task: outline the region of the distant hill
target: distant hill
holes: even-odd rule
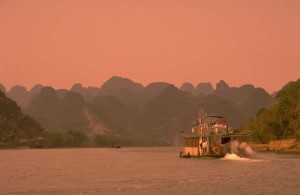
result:
[[[213,93],[214,91],[214,90],[211,83],[200,83],[196,86],[195,90],[195,94],[198,95],[209,95]]]
[[[70,90],[64,89],[59,89],[55,91],[57,92],[56,93],[59,98],[59,99],[63,99],[69,91]]]
[[[275,92],[271,93],[271,95],[274,99],[275,98],[278,92],[279,91],[273,91]]]
[[[6,93],[6,89],[4,85],[0,84],[0,91],[1,91],[5,94]]]
[[[107,81],[101,86],[100,91],[100,95],[103,96],[107,96],[111,95],[117,97],[122,103],[129,104],[135,104],[135,97],[137,93],[141,91],[144,87],[140,84],[132,81],[130,79],[114,76]]]
[[[178,144],[178,132],[184,131],[189,132],[192,126],[194,118],[199,111],[209,114],[216,114],[229,116],[230,121],[230,125],[236,127],[241,126],[243,121],[245,120],[231,102],[221,97],[215,95],[203,96],[194,96],[189,93],[182,91],[171,85],[158,95],[148,101],[140,111],[137,117],[132,125],[138,134],[142,137],[151,138],[161,144]],[[156,140],[160,137],[160,141]]]
[[[242,113],[244,113],[245,117],[248,118],[252,117],[253,116],[257,113],[257,111],[263,108],[271,107],[274,103],[274,98],[267,93],[266,91],[261,88],[257,88],[251,93],[249,95],[246,99],[247,100],[243,101],[239,108]]]
[[[213,93],[214,91],[213,87],[211,83],[200,83],[195,87],[190,83],[186,82],[181,86],[180,90],[189,92],[190,93],[194,95],[201,95],[199,96],[205,95],[209,95]]]
[[[238,88],[236,87],[229,87],[227,83],[224,81],[220,81],[217,85],[216,89],[214,93],[214,94],[225,98],[238,105],[240,105],[244,103],[247,100],[251,93],[252,93],[255,91],[255,87],[252,85],[244,85]]]
[[[57,109],[58,115],[57,119],[59,119],[57,122],[57,129],[64,130],[74,129],[79,131],[83,133],[88,133],[88,122],[85,116],[86,104],[81,94],[73,92],[68,92],[65,97],[64,97],[60,103],[58,108]]]
[[[207,114],[212,115],[217,115],[226,116],[228,117],[228,121],[230,126],[237,129],[241,127],[241,126],[247,118],[245,117],[245,113],[239,111],[239,110],[234,103],[227,99],[214,94],[210,94],[212,95],[204,96],[200,96],[199,98],[199,102],[197,106],[199,111],[202,111]]]
[[[57,95],[55,89],[51,87],[44,87],[37,96],[34,97],[31,102],[29,106],[33,113],[38,115],[41,114],[46,113],[50,111],[54,110],[59,106],[60,100]],[[28,108],[24,109],[27,110]]]
[[[39,94],[34,97],[29,105],[22,110],[27,114],[31,116],[36,120],[40,122],[43,127],[47,130],[55,128],[55,127],[57,123],[56,121],[53,121],[53,119],[57,119],[57,108],[59,107],[60,101],[55,91],[52,87],[44,87]]]
[[[184,82],[180,88],[180,90],[188,92],[192,94],[195,94],[195,88],[193,84],[186,82],[185,83]]]
[[[100,88],[92,87],[90,87],[86,88],[81,85],[82,84],[76,83],[78,84],[74,84],[70,90],[70,91],[78,93],[82,95],[85,100],[85,101],[89,102],[92,101],[93,98],[99,95],[100,95],[101,91]]]
[[[25,87],[17,85],[17,86],[12,87],[7,93],[7,96],[17,102],[20,107],[24,107],[29,104],[30,98],[30,94]]]
[[[7,93],[6,91],[6,95],[13,100],[17,102],[18,105],[22,108],[26,107],[30,102],[33,97],[40,92],[43,87],[42,85],[38,84],[37,84],[29,91],[24,87],[20,85],[13,86]],[[4,94],[5,92],[5,87],[3,86]]]
[[[169,121],[166,119],[171,119],[177,115],[189,113],[193,107],[194,103],[194,99],[190,96],[181,91],[172,85],[170,85],[163,91],[157,96],[149,100],[145,105],[140,112],[139,117],[135,124],[138,129],[142,129],[153,128],[161,126]]]
[[[231,87],[224,81],[220,81],[216,86],[215,90],[210,83],[200,83],[195,87],[189,83],[184,83],[180,89],[169,83],[163,82],[155,82],[148,85],[146,87],[129,79],[115,76],[106,81],[100,88],[94,87],[84,87],[78,83],[73,85],[71,89],[60,89],[56,90],[51,87],[44,87],[38,84],[28,92],[25,88],[19,87],[14,89],[19,95],[14,95],[13,98],[18,99],[19,103],[23,105],[23,111],[37,121],[45,128],[46,132],[69,132],[77,131],[90,137],[108,135],[109,139],[116,140],[123,140],[125,144],[136,145],[154,146],[163,145],[174,145],[178,144],[178,132],[183,131],[190,131],[193,123],[193,118],[199,112],[204,112],[208,114],[221,115],[227,116],[232,127],[239,128],[250,118],[254,116],[259,109],[271,107],[274,103],[274,98],[261,88],[255,88],[253,85],[247,84],[240,87]],[[98,141],[103,141],[103,137],[99,137]],[[27,103],[22,103],[25,97]]]
[[[40,91],[45,87],[43,85],[39,84],[38,84],[33,87],[32,88],[30,91],[30,96],[32,97],[39,93],[40,93]]]
[[[49,87],[44,87],[38,95],[31,101],[30,105],[24,108],[24,112],[31,116],[42,124],[45,129],[49,131],[66,131],[70,129],[74,129],[83,132],[87,133],[88,129],[88,123],[84,115],[84,111],[86,108],[86,104],[83,98],[79,93],[69,92],[61,99],[58,96],[56,92],[53,88]]]
[[[142,90],[135,94],[135,97],[133,97],[134,101],[133,101],[132,105],[142,106],[151,99],[155,97],[161,93],[163,91],[169,86],[171,85],[171,84],[164,82],[153,82],[155,83],[151,83],[144,88]]]
[[[94,118],[94,125],[98,126],[99,129],[93,129],[94,132],[98,130],[100,134],[107,133],[112,133],[120,135],[127,135],[131,129],[130,125],[134,120],[135,116],[138,111],[138,108],[121,103],[116,97],[112,96],[99,96],[94,98],[94,99],[88,106],[88,110]]]
[[[264,89],[260,88],[256,88],[252,85],[247,84],[237,88],[238,87],[229,87],[228,84],[224,81],[220,81],[217,85],[214,95],[216,95],[227,99],[237,106],[237,108],[242,112],[249,116],[255,114],[255,112],[261,108],[268,107],[269,107],[274,104],[274,98],[265,91]]]
[[[195,99],[191,96],[183,92],[172,85],[170,85],[157,96],[149,100],[145,105],[140,111],[135,121],[132,125],[135,129],[139,131],[135,132],[140,136],[144,138],[146,137],[155,140],[161,144],[171,144],[177,141],[178,133],[184,129],[189,128],[191,119],[189,116],[191,116],[195,113],[193,111],[195,103]]]
[[[126,90],[127,91],[138,92],[143,89],[143,86],[141,84],[137,83],[134,82],[129,79],[120,77],[114,76],[104,83],[100,89],[101,96],[102,95],[113,95],[118,96],[122,94],[122,92]]]
[[[30,117],[26,115],[22,114],[21,109],[14,101],[6,97],[4,93],[0,90],[0,147],[2,147],[6,144],[15,143],[29,139],[35,138],[41,135],[43,131],[43,129],[38,122],[37,122]]]

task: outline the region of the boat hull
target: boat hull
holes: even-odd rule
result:
[[[209,154],[207,155],[194,156],[186,155],[182,155],[178,157],[182,158],[222,158],[226,155],[220,154]]]

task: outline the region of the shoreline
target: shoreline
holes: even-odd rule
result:
[[[300,141],[296,141],[296,139],[287,139],[283,140],[275,140],[271,141],[267,144],[262,144],[250,143],[249,145],[251,146],[254,151],[272,152],[285,153],[295,153],[300,154]]]

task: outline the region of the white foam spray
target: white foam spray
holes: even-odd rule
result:
[[[249,158],[245,158],[241,157],[234,153],[227,153],[224,157],[224,159],[229,160],[235,160],[244,161],[251,160]]]
[[[227,153],[224,158],[224,159],[231,160],[241,160],[245,161],[250,160],[250,158],[254,153],[254,152],[250,146],[245,142],[239,143],[236,139],[230,142],[230,153]]]

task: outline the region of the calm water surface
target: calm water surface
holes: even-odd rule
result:
[[[273,153],[257,153],[255,159],[178,159],[178,148],[136,148],[108,149],[88,148],[90,149],[48,149],[36,150],[32,149],[16,150],[0,150],[0,194],[224,194],[300,194],[300,155],[281,155]]]

